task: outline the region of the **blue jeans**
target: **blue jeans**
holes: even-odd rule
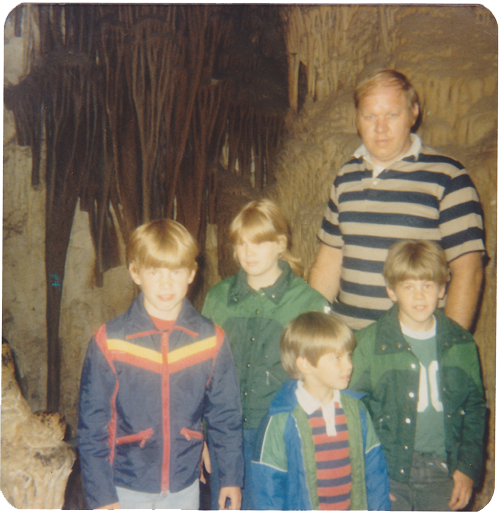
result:
[[[244,482],[244,488],[242,488],[242,501],[241,510],[254,510],[251,492],[251,460],[257,436],[258,429],[243,429],[243,444],[245,471]],[[212,469],[210,476],[211,504],[212,510],[219,510],[218,501],[220,492],[218,470],[218,465],[213,450],[210,435],[208,435],[208,444]]]
[[[425,454],[414,452],[410,472],[410,478],[408,483],[402,483],[390,479],[390,491],[397,501],[391,501],[391,511],[413,510],[424,511],[447,511],[451,510],[448,504],[453,490],[454,481],[449,475],[448,469],[446,465],[446,460],[431,454]]]
[[[135,491],[129,489],[116,487],[120,508],[125,509],[150,509],[148,510],[162,509],[199,510],[199,481],[197,478],[192,485],[178,492],[174,493],[167,491],[165,494],[161,493],[154,494]]]

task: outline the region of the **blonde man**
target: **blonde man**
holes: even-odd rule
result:
[[[219,500],[221,509],[240,509],[243,478],[241,411],[237,377],[230,349],[223,331],[198,313],[186,298],[187,291],[196,274],[198,249],[194,239],[183,226],[174,221],[162,219],[141,226],[132,234],[127,253],[130,275],[141,291],[126,313],[102,325],[90,342],[82,372],[80,396],[78,438],[85,492],[89,508],[198,509],[200,468],[203,445],[202,415],[216,443],[215,453],[219,461],[221,485]]]
[[[390,245],[401,239],[424,239],[438,241],[444,249],[452,273],[447,293],[445,313],[467,329],[472,327],[482,286],[484,243],[482,211],[476,190],[465,168],[457,161],[424,146],[416,133],[421,113],[418,96],[408,78],[397,70],[385,69],[371,74],[357,86],[355,93],[357,128],[363,143],[339,172],[333,183],[319,234],[321,245],[309,279],[309,283],[333,303],[333,308],[355,331],[379,319],[392,303],[386,292],[382,270]]]

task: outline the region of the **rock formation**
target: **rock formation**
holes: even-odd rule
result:
[[[66,485],[76,454],[63,440],[66,428],[63,418],[57,413],[48,414],[42,411],[32,413],[30,407],[21,394],[15,375],[15,367],[13,355],[8,343],[2,343],[2,403],[1,426],[2,435],[1,444],[1,491],[10,504],[19,509],[60,509],[63,505]]]

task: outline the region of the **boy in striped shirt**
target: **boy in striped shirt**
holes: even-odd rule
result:
[[[390,510],[389,485],[385,460],[368,413],[356,394],[346,390],[352,370],[351,355],[356,341],[350,329],[340,320],[324,313],[308,312],[299,316],[287,325],[281,339],[281,364],[294,380],[285,383],[271,404],[268,416],[262,422],[252,467],[252,486],[256,508],[266,510]]]

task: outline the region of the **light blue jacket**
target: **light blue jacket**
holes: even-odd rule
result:
[[[311,428],[305,413],[298,403],[296,396],[297,380],[292,380],[284,384],[272,402],[268,416],[263,419],[259,431],[258,440],[252,463],[252,485],[253,499],[257,510],[312,510],[319,509],[317,474],[314,443]],[[348,425],[352,483],[351,494],[351,510],[390,510],[389,485],[386,462],[369,416],[364,406],[359,400],[361,394],[345,390],[342,394],[342,404]]]

